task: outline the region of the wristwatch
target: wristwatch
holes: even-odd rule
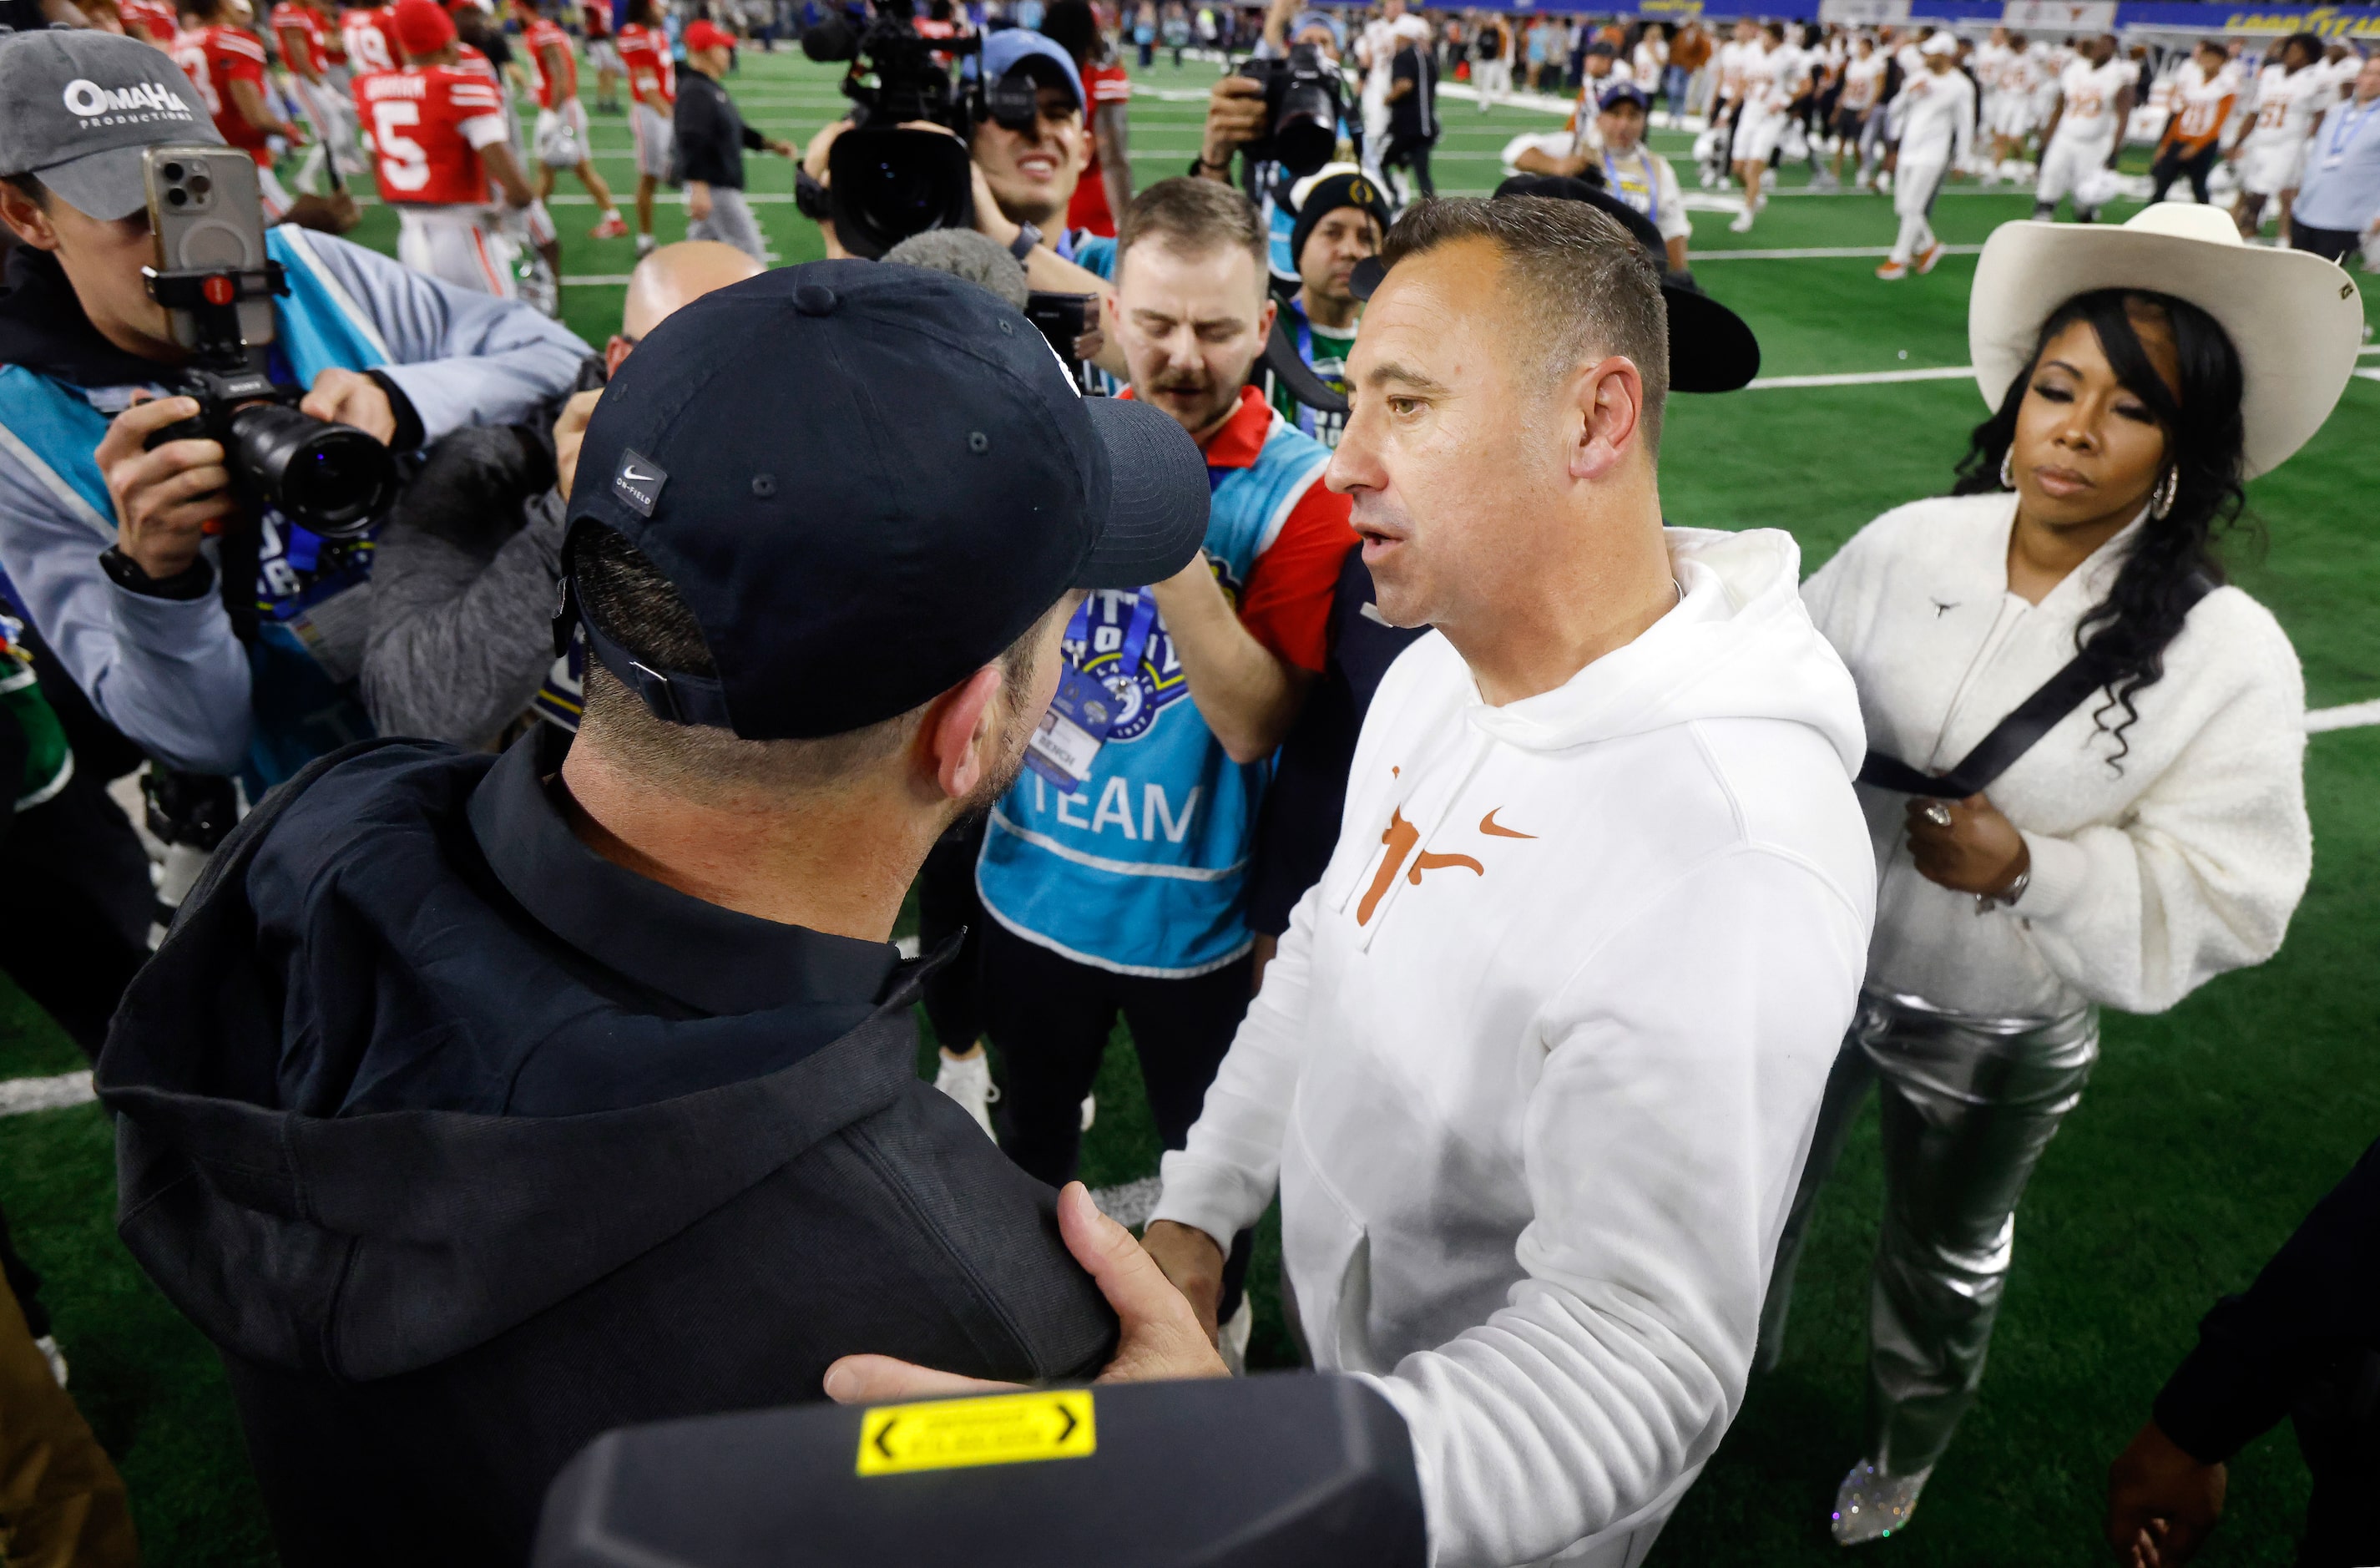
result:
[[[1979,916],[1997,907],[2012,906],[2020,900],[2029,886],[2030,868],[2029,863],[2010,882],[1996,893],[1976,894],[1976,911]]]
[[[104,572],[113,582],[128,590],[144,596],[174,601],[193,601],[205,596],[213,585],[213,568],[202,554],[182,571],[163,578],[152,577],[131,557],[113,544],[98,556]]]
[[[1028,222],[1021,225],[1017,237],[1009,248],[1010,253],[1020,262],[1024,262],[1042,239],[1042,232],[1034,225]]]

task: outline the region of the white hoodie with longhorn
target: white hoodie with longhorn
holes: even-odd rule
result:
[[[1158,1215],[1227,1239],[1281,1194],[1285,1268],[1317,1367],[1373,1375],[1412,1431],[1439,1565],[1508,1564],[1606,1553],[1649,1536],[1719,1441],[1741,1401],[1773,1253],[1863,972],[1876,886],[1868,836],[1852,785],[1865,740],[1852,681],[1801,605],[1796,545],[1783,532],[1670,531],[1682,602],[1645,634],[1548,693],[1499,708],[1483,705],[1466,665],[1442,636],[1425,637],[1396,662],[1373,702],[1355,755],[1337,853],[1295,915],[1183,1150],[1166,1155]]]

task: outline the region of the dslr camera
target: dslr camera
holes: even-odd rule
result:
[[[1330,161],[1337,147],[1344,86],[1338,67],[1314,43],[1293,44],[1284,58],[1249,58],[1241,64],[1238,74],[1264,86],[1267,132],[1262,138],[1241,147],[1250,164],[1274,162],[1296,177],[1310,175]]]
[[[875,260],[905,237],[932,229],[967,227],[973,223],[972,179],[966,141],[974,127],[990,119],[1015,128],[1031,125],[1038,110],[1036,83],[1021,70],[992,82],[975,79],[963,89],[938,56],[978,53],[979,38],[924,38],[915,30],[913,0],[883,0],[861,31],[842,12],[831,12],[803,36],[807,56],[821,63],[850,62],[841,91],[853,102],[853,129],[835,140],[829,159],[829,188],[822,190],[805,177],[797,185],[797,201],[806,217],[833,224],[841,246],[854,255]],[[902,127],[920,121],[946,128],[953,135]]]
[[[376,524],[397,488],[395,458],[382,443],[358,429],[317,419],[297,408],[305,390],[275,382],[268,357],[277,331],[271,298],[288,292],[282,267],[268,256],[257,169],[245,152],[219,145],[152,146],[144,156],[149,210],[158,263],[145,270],[150,294],[169,311],[174,337],[191,356],[176,390],[200,403],[200,414],[152,433],[147,446],[189,438],[211,438],[221,444],[235,488],[248,503],[273,508],[299,527],[333,541],[360,538]]]

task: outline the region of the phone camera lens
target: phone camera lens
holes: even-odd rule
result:
[[[176,162],[170,162],[164,164],[160,171],[164,178],[170,182],[178,182],[183,179],[186,172],[184,166]]]
[[[187,204],[189,199],[188,191],[175,187],[164,193],[167,205],[178,208]]]
[[[203,174],[193,174],[188,183],[188,188],[193,196],[203,197],[211,188],[211,178]]]

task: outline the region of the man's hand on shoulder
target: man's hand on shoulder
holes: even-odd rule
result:
[[[1097,1283],[1121,1322],[1117,1352],[1096,1380],[1099,1382],[1184,1380],[1230,1375],[1197,1313],[1129,1231],[1099,1211],[1081,1182],[1073,1182],[1061,1192],[1058,1209],[1061,1233],[1070,1252]],[[860,1404],[998,1392],[1018,1386],[927,1368],[883,1355],[859,1355],[839,1358],[825,1373],[822,1392],[839,1404]]]
[[[396,418],[385,390],[370,375],[334,367],[322,371],[298,407],[303,413],[328,421],[347,424],[387,444],[396,432]]]
[[[195,563],[207,525],[229,516],[236,508],[222,445],[209,438],[171,440],[150,451],[144,444],[159,430],[199,414],[197,401],[185,397],[140,400],[115,419],[93,455],[115,506],[118,529],[117,548],[152,580],[178,577]]]

